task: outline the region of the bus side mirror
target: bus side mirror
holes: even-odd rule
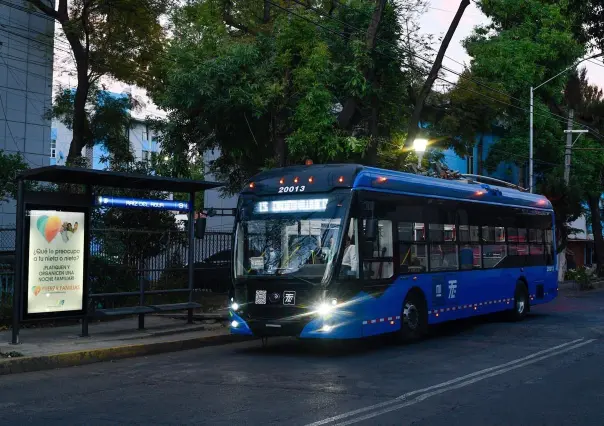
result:
[[[374,242],[376,240],[378,233],[378,223],[377,219],[370,218],[372,219],[366,219],[365,234],[365,240],[370,242]]]
[[[203,239],[205,235],[206,229],[206,219],[207,218],[204,217],[196,219],[195,224],[194,231],[194,235],[196,239]]]

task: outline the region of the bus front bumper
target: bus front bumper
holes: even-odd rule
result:
[[[231,334],[248,336],[266,337],[275,336],[285,336],[305,338],[332,339],[348,339],[361,337],[359,333],[355,332],[345,325],[338,321],[335,317],[325,318],[318,318],[295,320],[254,320],[246,321],[230,309],[230,330]]]

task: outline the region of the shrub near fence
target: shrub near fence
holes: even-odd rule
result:
[[[93,229],[91,237],[91,253],[89,266],[90,294],[138,291],[142,282],[146,290],[157,290],[181,288],[188,288],[188,244],[186,231],[172,231],[168,232],[139,230],[107,229]],[[194,249],[194,288],[205,294],[227,294],[230,287],[231,233],[207,232],[203,240],[195,240]],[[12,265],[7,265],[7,269],[0,269],[0,304],[11,303],[14,274]],[[138,305],[138,296],[130,297],[106,297],[94,300],[95,306],[107,308]],[[0,250],[14,251],[14,229],[0,229]],[[148,303],[157,303],[169,301],[176,302],[186,297],[183,293],[170,295],[148,296]]]

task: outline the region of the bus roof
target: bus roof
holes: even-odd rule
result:
[[[550,201],[544,196],[520,191],[516,189],[464,180],[447,180],[408,173],[353,164],[320,164],[322,165],[294,166],[269,170],[258,174],[251,179],[242,192],[263,195],[281,194],[296,193],[303,187],[303,191],[309,193],[325,192],[339,188],[363,189],[384,192],[392,192],[414,196],[420,196],[512,206],[545,210],[553,210]]]

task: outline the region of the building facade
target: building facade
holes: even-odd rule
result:
[[[51,105],[53,73],[53,57],[55,22],[41,13],[34,12],[26,1],[19,0],[8,0],[0,2],[0,149],[6,153],[20,153],[31,168],[48,165],[51,152],[51,122],[43,117]],[[16,203],[12,200],[0,204],[0,226],[9,227],[15,225]]]

